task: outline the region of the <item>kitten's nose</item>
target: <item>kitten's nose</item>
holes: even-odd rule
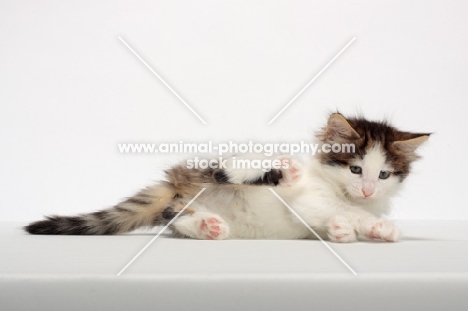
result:
[[[363,187],[362,192],[365,197],[368,197],[372,195],[374,191],[372,189],[368,189],[364,188]]]

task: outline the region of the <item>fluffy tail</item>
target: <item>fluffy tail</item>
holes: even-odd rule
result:
[[[57,235],[100,235],[117,234],[130,231],[143,226],[153,226],[162,224],[164,220],[163,214],[164,210],[168,207],[177,195],[176,188],[170,183],[162,183],[143,190],[133,196],[111,208],[87,214],[75,216],[49,216],[44,220],[34,222],[24,227],[26,231],[32,234]]]

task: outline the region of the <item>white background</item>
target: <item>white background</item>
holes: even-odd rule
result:
[[[395,200],[393,217],[403,219],[468,219],[468,210],[466,202],[466,111],[468,88],[468,2],[464,1],[104,1],[1,1],[0,5],[0,176],[1,220],[29,221],[51,213],[66,214],[92,211],[109,206],[162,176],[161,171],[176,160],[172,156],[119,154],[116,144],[124,142],[154,142],[224,140],[248,140],[311,139],[314,130],[323,125],[328,113],[337,109],[346,114],[362,113],[370,119],[387,118],[403,130],[436,132],[421,152],[425,156],[406,183],[405,191]],[[355,35],[356,40],[272,126],[266,123]],[[122,36],[209,124],[204,125],[138,61],[117,37]]]

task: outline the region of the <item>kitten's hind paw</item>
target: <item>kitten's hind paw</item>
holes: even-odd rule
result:
[[[357,238],[356,239],[356,234],[354,226],[348,221],[348,219],[342,216],[338,215],[331,218],[328,224],[328,236],[331,241],[335,242],[344,243],[355,242]]]
[[[181,216],[173,223],[173,229],[184,236],[186,236],[197,239],[206,240],[215,240],[228,239],[230,235],[230,231],[229,226],[221,217],[216,214],[207,212],[197,212]]]
[[[204,239],[225,239],[228,237],[229,233],[229,227],[225,224],[223,220],[215,218],[216,217],[209,217],[207,218],[201,219],[200,227],[199,228]]]

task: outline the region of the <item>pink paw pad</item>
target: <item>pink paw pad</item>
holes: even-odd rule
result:
[[[301,171],[297,162],[296,162],[290,157],[282,157],[281,162],[283,177],[280,181],[281,184],[286,186],[290,186],[298,179],[299,179]]]
[[[202,219],[200,226],[200,229],[203,233],[207,240],[208,239],[215,239],[220,236],[221,231],[219,226],[220,222],[215,218],[209,218],[207,219]]]
[[[328,229],[328,236],[331,241],[343,243],[347,243],[356,241],[356,235],[355,231],[353,227],[347,220],[342,217],[336,216],[329,222]]]
[[[400,234],[398,229],[396,228],[389,222],[381,220],[379,220],[374,223],[371,226],[366,235],[368,238],[375,239],[380,239],[386,241],[392,242],[396,241],[399,237]]]

